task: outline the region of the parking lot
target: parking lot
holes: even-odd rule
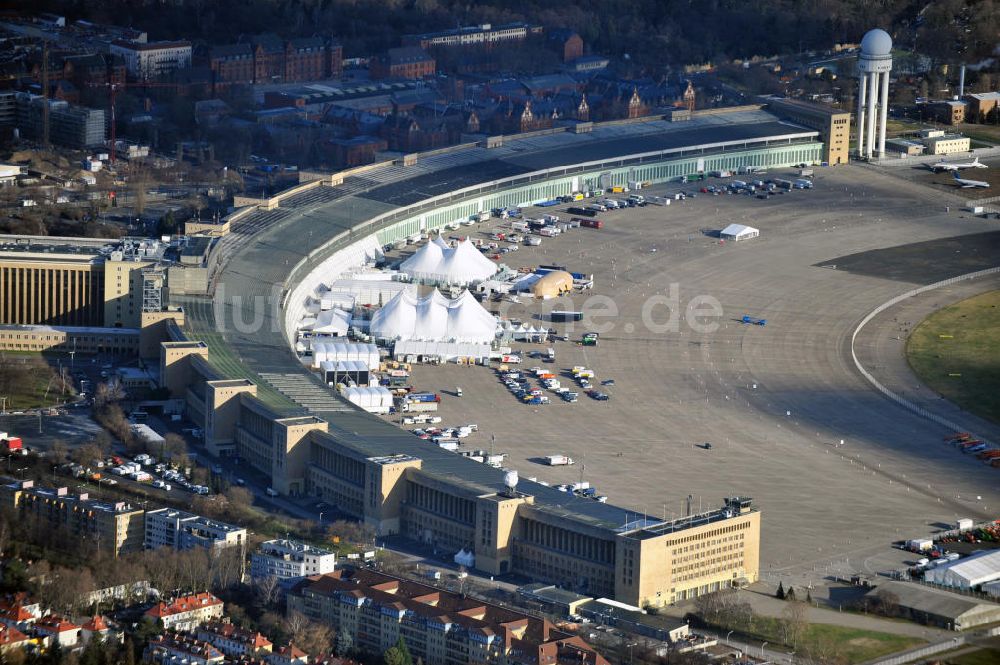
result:
[[[588,481],[610,502],[669,517],[683,514],[687,495],[707,510],[732,493],[752,496],[762,511],[764,577],[797,574],[807,581],[837,572],[883,570],[900,562],[887,542],[932,531],[958,517],[993,517],[1000,502],[997,471],[940,445],[945,432],[883,400],[854,370],[847,342],[859,320],[875,306],[927,280],[913,270],[886,274],[838,269],[830,260],[874,250],[993,230],[995,224],[958,211],[958,196],[947,198],[929,188],[867,167],[817,169],[814,189],[761,198],[739,195],[699,196],[670,204],[600,213],[603,229],[579,228],[502,256],[511,268],[552,264],[594,275],[594,288],[557,300],[488,302],[488,308],[526,323],[554,328],[570,341],[514,345],[525,361],[516,368],[546,367],[575,390],[574,366],[594,370],[592,385],[609,396],[607,401],[592,399],[581,390],[576,402],[560,399],[533,377],[527,381],[551,400],[530,406],[509,391],[494,369],[453,365],[414,368],[414,388],[440,392],[442,425],[478,424],[478,431],[463,439],[460,449],[491,449],[508,454],[504,465],[552,484]],[[716,232],[733,222],[757,227],[761,237],[737,243],[720,241]],[[544,313],[554,310],[583,310],[587,318],[579,323],[550,323]],[[699,191],[700,183],[643,190],[647,196]],[[574,466],[547,466],[539,458],[563,454],[574,458]],[[600,331],[597,347],[577,344],[583,332]],[[554,363],[527,356],[550,347],[556,352]],[[505,226],[493,219],[474,228],[478,235]],[[766,327],[742,323],[744,315],[767,319]],[[713,301],[721,305],[721,315],[695,316],[712,310]],[[565,216],[564,206],[544,210]]]

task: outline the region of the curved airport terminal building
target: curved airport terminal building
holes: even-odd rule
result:
[[[755,107],[697,112],[688,120],[578,124],[532,135],[499,137],[332,174],[301,174],[300,185],[268,200],[248,200],[213,232],[220,236],[210,254],[208,296],[175,296],[184,309],[183,321],[166,321],[160,351],[161,384],[186,404],[188,415],[203,428],[205,444],[215,454],[235,455],[268,479],[278,494],[315,497],[374,527],[381,536],[399,535],[446,552],[472,554],[475,568],[489,574],[513,573],[635,605],[659,605],[758,579],[760,515],[747,498],[729,497],[717,509],[668,521],[525,480],[511,482],[512,474],[439,448],[344,400],[299,352],[296,335],[300,322],[316,318],[315,301],[332,282],[352,276],[388,249],[456,225],[474,223],[492,209],[532,205],[581,191],[640,183],[679,182],[688,176],[743,167],[774,168],[826,161],[822,131],[785,122]],[[458,316],[445,296],[427,300],[441,311]],[[481,321],[471,301],[460,320]]]

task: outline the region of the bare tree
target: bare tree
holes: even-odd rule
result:
[[[808,625],[808,616],[809,608],[807,604],[801,601],[790,601],[783,611],[782,616],[783,621],[782,624],[784,635],[783,641],[790,646],[794,648],[798,647],[801,643]]]
[[[257,601],[261,609],[268,608],[277,601],[279,590],[279,581],[273,574],[265,577],[254,579],[254,590]]]

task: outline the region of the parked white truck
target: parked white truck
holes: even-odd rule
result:
[[[544,458],[547,465],[552,466],[573,465],[575,460],[565,455],[551,455]]]

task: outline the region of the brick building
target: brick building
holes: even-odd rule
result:
[[[254,59],[254,51],[250,44],[231,44],[212,47],[209,56],[209,65],[213,75],[213,83],[216,89],[228,87],[235,84],[253,84],[255,74]]]
[[[546,34],[546,43],[557,52],[564,63],[568,63],[582,57],[584,53],[584,43],[580,35],[571,29],[562,28],[548,30]]]
[[[385,54],[372,59],[370,66],[370,76],[374,79],[395,78],[418,79],[434,75],[436,71],[436,61],[430,54],[418,47],[402,47],[390,49]]]
[[[283,41],[276,35],[269,33],[254,38],[248,43],[240,43],[213,47],[209,54],[209,63],[216,91],[222,91],[233,85],[257,84],[280,81],[285,82],[312,81],[327,78],[338,78],[342,75],[343,60],[342,47],[339,43],[319,37],[305,37]]]

